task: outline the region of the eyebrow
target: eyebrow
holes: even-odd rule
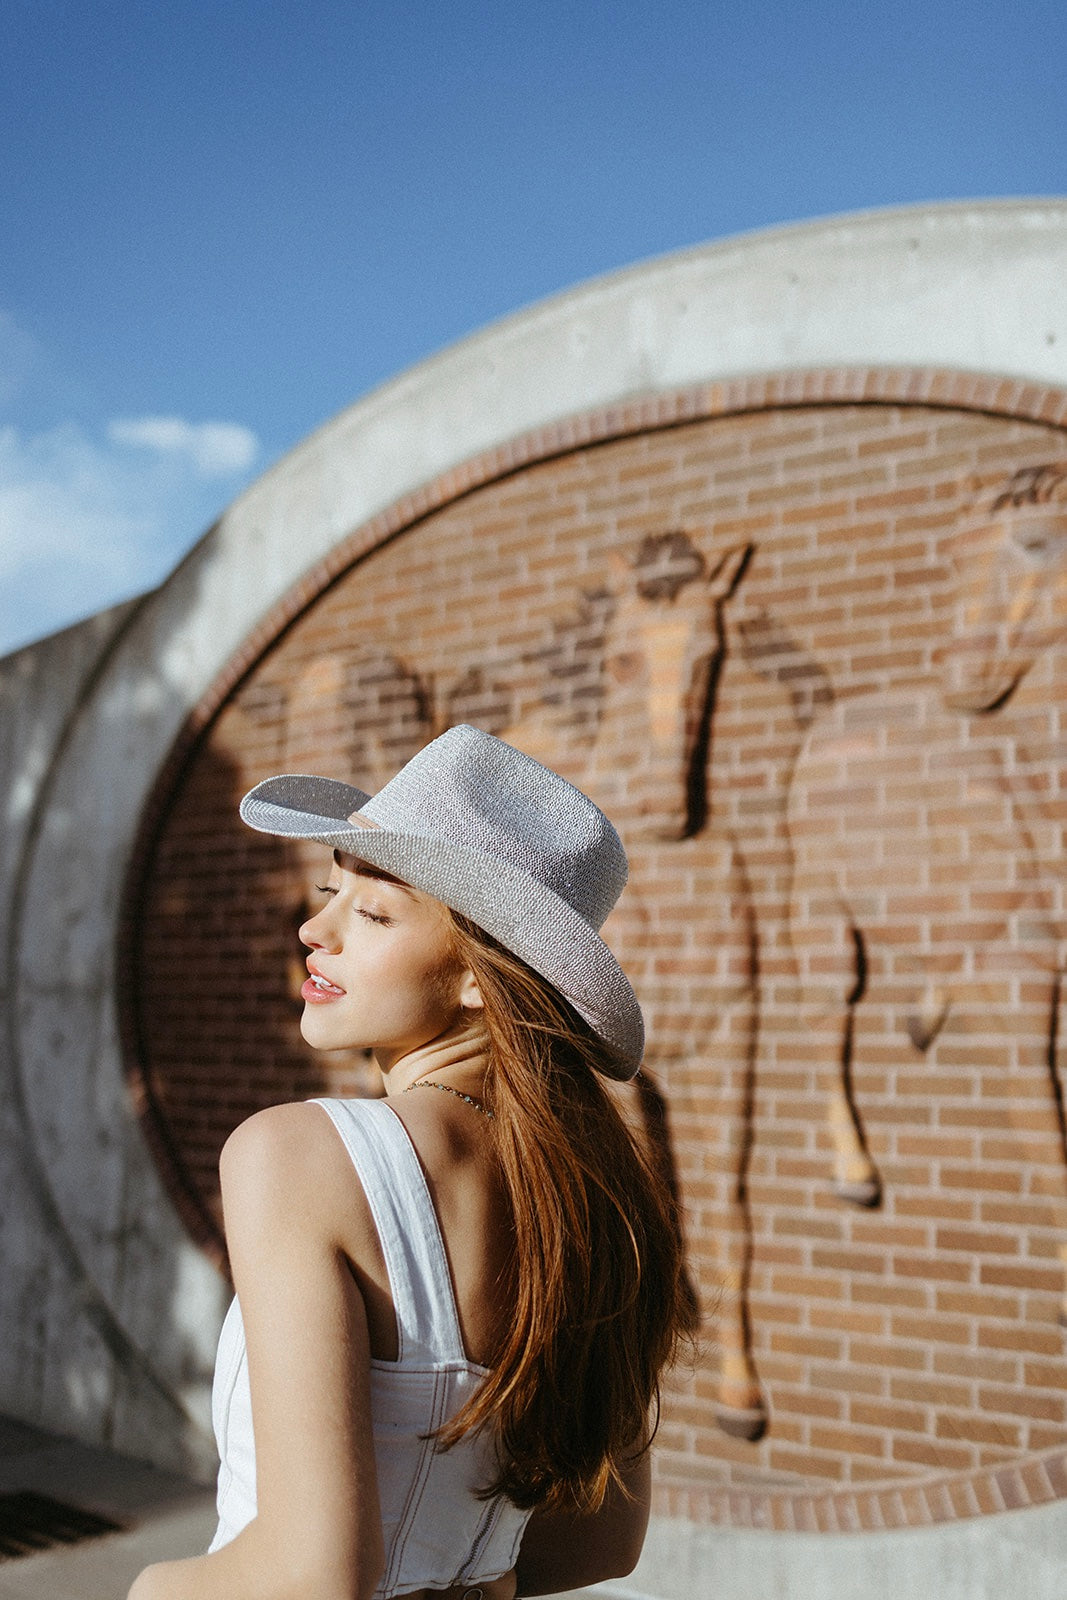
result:
[[[333,855],[334,862],[359,876],[399,888],[407,894],[412,895],[417,893],[412,886],[390,873],[352,854],[335,849]],[[352,866],[344,866],[347,861],[355,862]]]

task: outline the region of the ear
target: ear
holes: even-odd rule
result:
[[[471,969],[466,969],[461,976],[460,985],[460,1004],[464,1009],[473,1010],[483,1010],[484,1004],[479,985]]]

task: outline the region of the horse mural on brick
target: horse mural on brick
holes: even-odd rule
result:
[[[1065,683],[1061,653],[1067,642],[1067,462],[1026,468],[983,494],[946,544],[954,587],[953,628],[928,677],[840,700],[819,714],[796,761],[787,809],[794,860],[791,929],[807,1022],[823,1045],[835,1192],[856,1205],[877,1205],[883,1187],[852,1088],[854,1063],[946,1059],[977,1088],[1001,1078],[1033,1083],[1033,1101],[1024,1130],[1062,1256],[1067,1246],[1067,1138],[1057,1060],[1059,1006],[1065,949],[1062,820],[1055,807],[1063,767],[1054,682]]]
[[[630,559],[615,555],[603,613],[595,716],[551,716],[551,707],[536,706],[529,717],[502,729],[503,736],[561,771],[594,796],[619,826],[631,863],[629,888],[604,931],[636,985],[648,1023],[649,1048],[635,1108],[649,1130],[654,1148],[667,1150],[666,1123],[693,1136],[678,1143],[700,1152],[679,1174],[690,1219],[691,1261],[704,1305],[717,1321],[719,1349],[715,1412],[720,1428],[739,1437],[759,1438],[768,1416],[751,1356],[747,1304],[751,1236],[746,1190],[758,1024],[757,931],[741,850],[714,815],[709,785],[716,695],[726,650],[725,612],[751,559],[751,545],[732,546],[710,562],[687,532],[646,536]]]

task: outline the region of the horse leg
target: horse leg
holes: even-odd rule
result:
[[[827,1053],[836,1059],[836,1076],[827,1100],[826,1117],[833,1153],[831,1190],[840,1200],[864,1208],[873,1208],[881,1202],[881,1179],[868,1151],[854,1096],[852,1068],[857,1006],[863,997],[867,984],[866,950],[862,934],[854,925],[850,929],[855,956],[855,981],[844,1001],[843,1011],[834,1019],[839,1033]]]
[[[1055,1122],[1057,1149],[1063,1186],[1064,1202],[1067,1210],[1067,1111],[1059,1066],[1060,1013],[1063,996],[1063,973],[1062,968],[1054,974],[1050,1009],[1047,1060],[1051,1105]],[[1058,1316],[1059,1325],[1067,1330],[1067,1236],[1058,1247],[1057,1255],[1063,1275],[1061,1285]]]
[[[723,1087],[716,1166],[725,1209],[715,1238],[718,1272],[719,1381],[715,1410],[716,1425],[727,1435],[753,1442],[762,1437],[768,1425],[768,1411],[752,1353],[749,1308],[749,1286],[752,1250],[752,1229],[747,1182],[753,1139],[758,1032],[755,936],[754,920],[749,919],[751,987],[727,1012],[720,1034],[722,1049],[720,1072]]]
[[[881,1199],[881,1184],[879,1175],[866,1148],[850,1089],[843,1080],[832,1091],[828,1101],[827,1120],[834,1151],[832,1188],[835,1195],[846,1202],[865,1208],[874,1208]]]
[[[768,1421],[768,1412],[751,1353],[747,1303],[747,1263],[741,1268],[728,1268],[723,1271],[719,1319],[720,1359],[718,1394],[715,1409],[716,1424],[727,1435],[755,1442],[765,1433]]]
[[[721,1430],[731,1436],[755,1442],[765,1433],[768,1413],[751,1353],[747,1301],[750,1238],[747,1215],[743,1206],[743,1188],[735,1188],[735,1202],[730,1223],[724,1231],[717,1231],[716,1248],[722,1263],[716,1272],[715,1309],[717,1314],[720,1351],[714,1419]],[[680,1188],[670,1139],[666,1098],[646,1067],[632,1084],[612,1089],[617,1101],[676,1201],[680,1205]],[[687,1289],[694,1303],[700,1298],[687,1274]]]
[[[744,1056],[730,1061],[722,1077],[724,1092],[717,1120],[719,1131],[718,1148],[713,1155],[720,1201],[711,1231],[713,1291],[708,1309],[715,1315],[718,1339],[718,1374],[714,1413],[717,1426],[729,1436],[756,1442],[767,1429],[768,1411],[752,1352],[749,1293],[752,1246],[752,1232],[747,1190],[747,1175],[753,1138],[753,1101],[755,1070],[755,1032]]]

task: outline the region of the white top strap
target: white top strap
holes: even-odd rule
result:
[[[399,1365],[455,1363],[469,1365],[463,1347],[453,1287],[439,1225],[421,1163],[401,1120],[384,1099],[317,1099],[337,1129],[364,1188],[381,1243],[391,1289],[397,1325]]]

